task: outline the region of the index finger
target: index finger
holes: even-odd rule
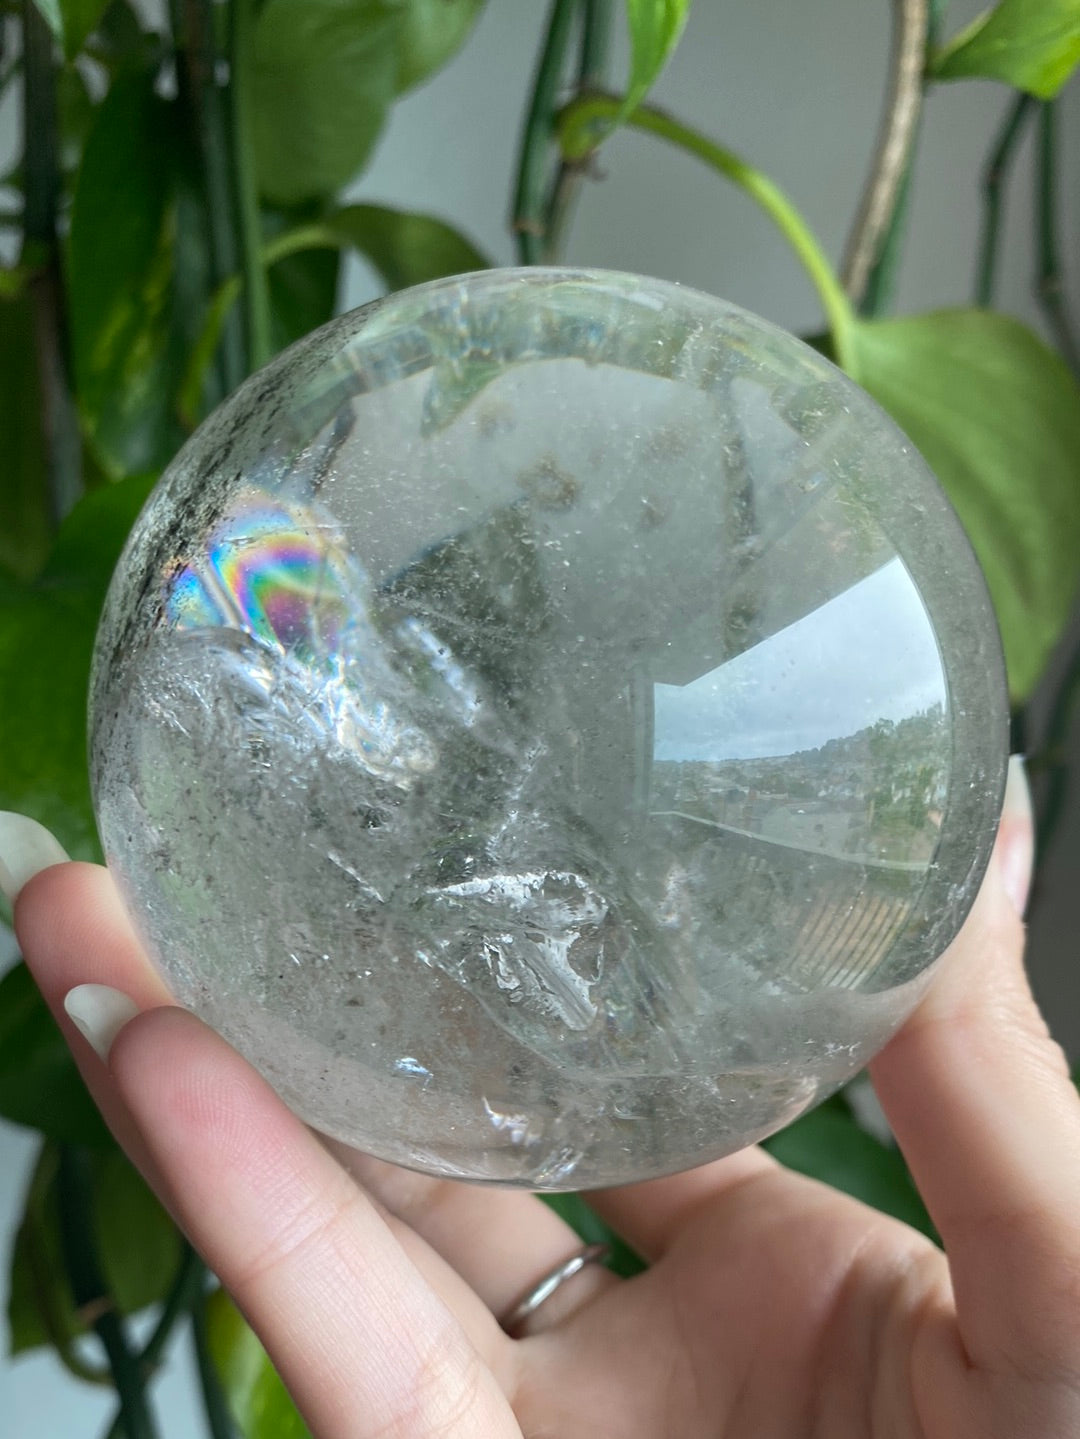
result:
[[[1076,1371],[1080,1340],[1076,1300],[1080,1252],[1080,1102],[1065,1060],[1036,1006],[1023,967],[1023,923],[1008,889],[1031,846],[1030,820],[1021,809],[1007,810],[991,864],[970,918],[943,961],[941,973],[914,1016],[871,1066],[876,1090],[942,1239],[949,1259],[961,1337],[972,1363],[1041,1373],[1056,1368]]]

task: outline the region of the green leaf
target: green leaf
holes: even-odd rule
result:
[[[0,266],[0,301],[17,300],[24,294],[29,276],[29,272],[23,264],[10,267]]]
[[[0,563],[19,576],[28,577],[37,571],[47,550],[50,537],[49,503],[45,482],[46,470],[38,378],[29,294],[24,290],[20,295],[0,303],[0,431],[5,437],[4,479],[0,487]]]
[[[194,167],[184,164],[177,173],[175,195],[176,222],[172,281],[174,298],[173,344],[185,357],[185,372],[203,329],[215,282],[209,246],[211,230],[204,188]],[[224,375],[210,363],[209,358],[203,370],[203,379],[190,416],[185,415],[182,405],[182,381],[176,382],[173,410],[185,427],[192,429],[225,398]]]
[[[936,1239],[935,1230],[899,1151],[862,1130],[843,1099],[838,1097],[823,1104],[765,1142],[763,1147],[787,1167],[834,1187]]]
[[[35,4],[64,50],[65,57],[70,61],[78,54],[88,36],[96,27],[107,5],[109,0],[35,0]]]
[[[396,88],[399,93],[419,84],[448,61],[463,44],[487,0],[405,0],[398,46],[399,59]]]
[[[97,618],[110,575],[122,543],[151,486],[150,478],[141,477],[100,488],[80,501],[62,527],[52,554],[35,584],[0,584],[0,754],[0,807],[27,813],[51,829],[74,858],[96,859],[99,852],[90,799],[86,759],[86,697]]]
[[[621,114],[626,115],[634,110],[655,82],[678,43],[690,9],[690,0],[625,0],[631,40],[631,69]]]
[[[64,33],[64,23],[61,9],[60,0],[34,0],[36,7],[48,25],[57,40],[62,42]]]
[[[95,107],[87,86],[83,72],[78,66],[68,65],[60,69],[56,77],[61,166],[66,174],[73,174],[81,161],[87,138],[95,117]]]
[[[78,593],[82,601],[99,610],[118,558],[129,533],[157,478],[152,474],[132,477],[100,487],[80,500],[62,525],[42,573],[39,588],[43,591]]]
[[[222,1384],[228,1406],[245,1439],[310,1439],[310,1433],[261,1344],[224,1290],[218,1289],[207,1300],[207,1334],[209,1350]]]
[[[97,27],[110,0],[59,0],[64,24],[63,41],[65,56],[69,61],[79,53],[88,37]]]
[[[335,312],[340,268],[340,253],[335,249],[314,249],[286,255],[271,266],[268,273],[272,346],[276,353],[330,320]],[[268,244],[292,229],[316,217],[300,211],[286,212],[263,208],[264,231]]]
[[[109,1133],[81,1078],[65,1042],[24,963],[19,963],[0,980],[0,1114],[7,1120],[36,1129],[56,1140],[99,1146],[110,1144]]]
[[[126,70],[144,69],[162,59],[166,41],[151,29],[143,30],[139,15],[130,0],[112,0],[105,9],[94,37],[93,58],[104,66],[111,76],[115,77]],[[147,16],[147,24],[152,25],[152,19]]]
[[[858,323],[855,336],[861,381],[915,443],[945,489],[967,531],[985,573],[1001,629],[1012,695],[1018,702],[1030,694],[1069,615],[1080,572],[1080,390],[1064,362],[1019,321],[985,310],[948,310],[915,317]]]
[[[401,12],[391,0],[266,0],[257,20],[254,41],[253,90],[253,139],[260,189],[271,199],[286,204],[335,191],[353,176],[366,159],[380,131],[396,88]]]
[[[274,353],[278,352],[328,321],[335,311],[340,265],[340,253],[334,250],[314,250],[286,257],[273,267],[268,278],[271,315],[271,336]]]
[[[930,72],[936,80],[979,77],[1001,80],[1046,101],[1058,94],[1080,59],[1080,0],[1006,0],[979,16],[931,58]]]
[[[175,181],[179,163],[173,107],[156,96],[154,72],[123,74],[111,87],[96,116],[78,176],[73,203],[69,251],[69,275],[74,363],[78,401],[86,429],[106,469],[115,476],[162,468],[184,438],[172,408],[184,360],[182,336],[176,325],[173,283],[176,222]]]
[[[589,1207],[585,1197],[575,1193],[561,1194],[542,1194],[538,1196],[575,1231],[584,1244],[606,1243],[612,1251],[607,1265],[615,1273],[627,1279],[647,1268],[645,1262]]]
[[[54,596],[36,591],[16,592],[0,591],[0,690],[5,698],[0,710],[0,750],[6,758],[0,773],[0,807],[28,814],[52,830],[73,858],[97,859],[99,855],[91,808],[85,756],[85,705],[95,615],[73,595]]]
[[[335,211],[323,222],[344,244],[353,246],[365,256],[379,273],[391,292],[443,277],[488,268],[492,264],[471,242],[448,224],[433,216],[369,205],[354,205]]]
[[[321,322],[319,310],[331,302],[328,272],[321,277],[313,263],[305,272],[287,270],[294,260],[313,260],[321,251],[332,254],[343,247],[355,247],[370,261],[391,291],[441,277],[490,267],[490,261],[456,230],[435,217],[381,207],[358,205],[331,212],[325,219],[278,234],[264,246],[263,257],[269,271],[275,342],[282,346]],[[186,376],[180,390],[180,412],[194,419],[205,378],[230,310],[242,294],[240,277],[234,275],[221,285],[206,313],[202,332],[192,349]],[[285,284],[293,286],[289,294],[277,274],[286,270]]]
[[[201,415],[207,413],[206,397],[215,356],[231,311],[242,294],[242,283],[239,276],[231,276],[219,286],[204,314],[202,329],[191,350],[186,371],[178,390],[178,410],[185,422],[193,428],[199,421]]]
[[[129,1315],[165,1298],[181,1258],[180,1236],[170,1218],[123,1153],[114,1146],[91,1155],[94,1202],[94,1228],[103,1273],[120,1312]],[[64,1276],[57,1197],[56,1148],[46,1145],[30,1188],[27,1205],[14,1245],[8,1312],[12,1355],[46,1343],[65,1343],[87,1328],[78,1318]]]

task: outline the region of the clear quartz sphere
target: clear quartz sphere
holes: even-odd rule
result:
[[[100,626],[92,691],[92,775],[103,846],[139,932],[173,992],[247,1056],[305,1121],[370,1153],[434,1174],[558,1190],[645,1179],[724,1155],[775,1131],[855,1073],[906,1017],[972,903],[992,845],[1004,780],[1007,708],[998,638],[983,581],[955,516],[914,448],[870,399],[819,355],[772,325],[706,295],[656,280],[603,272],[509,269],[436,282],[367,306],[313,333],[249,381],[191,439],[152,495],[121,558]]]

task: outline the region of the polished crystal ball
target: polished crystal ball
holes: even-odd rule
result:
[[[1007,712],[998,639],[982,578],[954,514],[913,446],[872,401],[821,356],[762,319],[672,283],[601,272],[509,269],[436,282],[357,310],[300,342],[242,387],[191,439],[152,495],[121,558],[101,622],[93,680],[92,775],[103,846],[139,933],[177,999],[223,1033],[311,1125],[375,1155],[434,1174],[557,1190],[654,1177],[731,1152],[779,1128],[851,1076],[903,1021],[969,909],[989,855],[1003,789]]]

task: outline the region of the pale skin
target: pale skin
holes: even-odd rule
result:
[[[580,1247],[576,1237],[534,1196],[427,1179],[324,1144],[292,1116],[249,1066],[195,1018],[172,1006],[132,935],[106,871],[83,864],[52,865],[24,884],[15,917],[27,959],[114,1131],[249,1318],[318,1439],[510,1439],[695,1439],[1044,1439],[1080,1435],[1080,1101],[1031,996],[1021,961],[1031,822],[1022,807],[1007,814],[979,901],[919,1010],[872,1066],[873,1082],[946,1247],[944,1254],[918,1234],[749,1150],[682,1175],[594,1195],[593,1206],[652,1263],[646,1274],[625,1282],[592,1265],[538,1310],[522,1339],[509,1339],[496,1320],[547,1270]],[[121,1029],[104,1063],[65,1016],[64,994],[88,981],[127,993],[141,1012]]]

